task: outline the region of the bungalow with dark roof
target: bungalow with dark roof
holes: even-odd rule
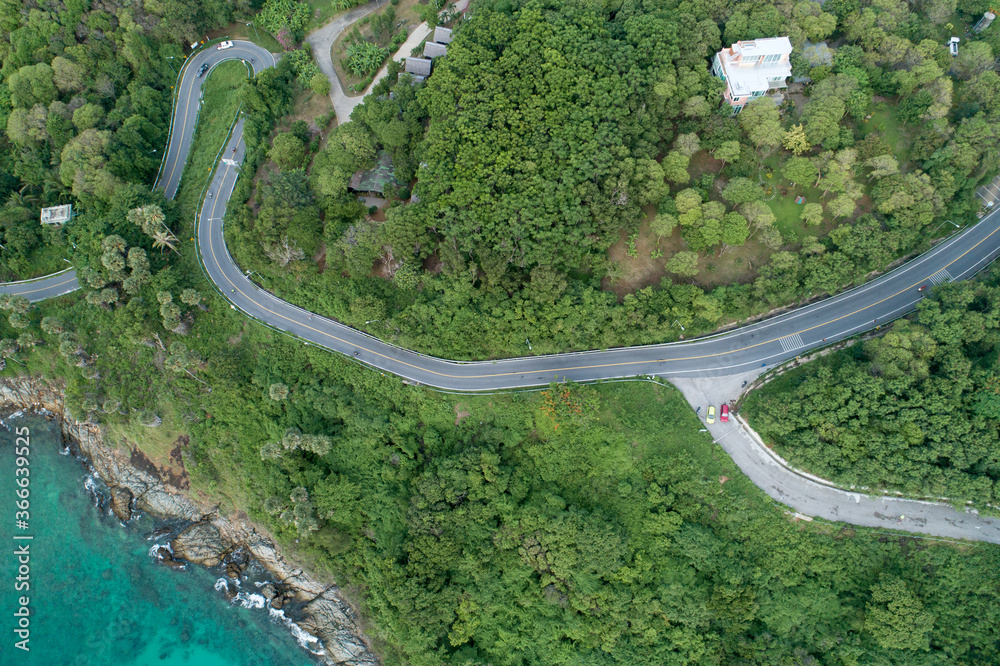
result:
[[[425,58],[433,58],[443,56],[447,54],[447,47],[446,45],[433,42],[426,42],[423,54]]]
[[[430,75],[432,67],[432,60],[424,58],[407,57],[405,64],[405,73],[413,75],[415,81],[422,81]]]
[[[445,44],[451,43],[452,39],[452,28],[436,27],[434,33],[434,42]]]

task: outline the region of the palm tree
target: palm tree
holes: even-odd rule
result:
[[[141,228],[148,236],[153,236],[156,229],[166,226],[164,225],[165,216],[161,208],[157,205],[152,204],[128,210],[127,219]]]
[[[168,248],[179,255],[175,245],[178,240],[172,233],[166,230],[156,230],[153,234],[153,247],[159,249]]]

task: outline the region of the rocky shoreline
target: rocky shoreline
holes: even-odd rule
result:
[[[166,566],[181,566],[188,562],[208,567],[222,566],[228,578],[238,578],[254,559],[279,582],[261,589],[270,607],[279,610],[288,602],[301,604],[299,627],[322,641],[325,653],[321,663],[330,665],[373,666],[380,663],[360,628],[358,613],[343,599],[337,586],[328,584],[286,560],[278,551],[272,540],[257,530],[244,514],[229,517],[218,514],[217,507],[204,507],[147,472],[131,464],[129,455],[107,440],[100,425],[77,421],[66,410],[62,387],[33,377],[0,378],[0,410],[46,411],[59,418],[63,437],[77,446],[110,490],[112,509],[120,520],[128,521],[136,510],[168,518],[182,519],[191,523],[171,540],[169,549],[161,547],[158,554]]]

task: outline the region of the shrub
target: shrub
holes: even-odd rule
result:
[[[381,65],[387,55],[387,50],[381,48],[373,42],[362,40],[351,45],[348,49],[348,69],[356,76],[362,76],[376,71]]]
[[[310,79],[309,86],[315,94],[323,96],[329,95],[331,88],[330,82],[322,72],[318,72]]]

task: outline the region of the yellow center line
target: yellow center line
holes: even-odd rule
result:
[[[270,309],[245,292],[227,276],[215,253],[211,230],[211,220],[216,219],[215,213],[221,197],[214,200],[209,220],[208,236],[210,253],[221,274],[231,286],[250,302],[266,312],[286,321],[300,326],[317,334],[392,362],[439,377],[459,379],[478,379],[493,378],[534,373],[553,373],[655,363],[690,361],[722,356],[752,349],[775,342],[782,338],[811,331],[863,312],[910,290],[925,282],[927,278],[921,280],[875,302],[836,318],[781,336],[731,350],[700,355],[666,359],[642,360],[563,367],[556,367],[545,369],[474,375],[455,375],[436,371],[397,359],[315,328]],[[960,260],[1000,231],[1000,226],[942,268],[948,268]],[[224,184],[231,167],[227,164],[220,184]],[[444,359],[434,359],[446,363],[452,362]],[[401,349],[405,353],[411,350]]]
[[[190,98],[194,90],[194,85],[192,85],[189,90],[189,94],[185,103],[184,120],[182,125],[182,129],[186,127],[187,125]],[[172,168],[166,182],[169,185],[177,166],[180,148],[175,153]],[[183,132],[180,132],[180,142],[179,146],[182,146],[184,139]],[[170,147],[168,145],[168,152]]]
[[[70,283],[76,278],[74,277],[53,285],[42,287],[38,289],[24,291],[10,292],[15,295],[19,295],[30,294],[39,292],[65,285]]]
[[[252,303],[268,313],[336,341],[362,350],[389,361],[440,377],[460,379],[476,379],[493,378],[534,373],[564,372],[580,370],[627,366],[641,364],[698,360],[732,354],[769,344],[795,332],[732,350],[707,354],[668,359],[643,360],[574,366],[500,373],[472,375],[454,375],[415,365],[386,355],[358,344],[350,342],[324,331],[319,330],[274,311],[255,300],[229,279],[222,269],[214,250],[214,244],[209,230],[210,253],[229,285]],[[797,331],[801,334],[838,321],[862,312],[899,295],[921,284],[925,280],[921,280],[869,305],[831,320]],[[985,242],[1000,230],[999,227],[942,268],[948,268]],[[224,182],[229,170],[228,166],[222,178]],[[218,202],[214,202],[212,220]],[[435,359],[444,362],[449,362],[442,359]]]

